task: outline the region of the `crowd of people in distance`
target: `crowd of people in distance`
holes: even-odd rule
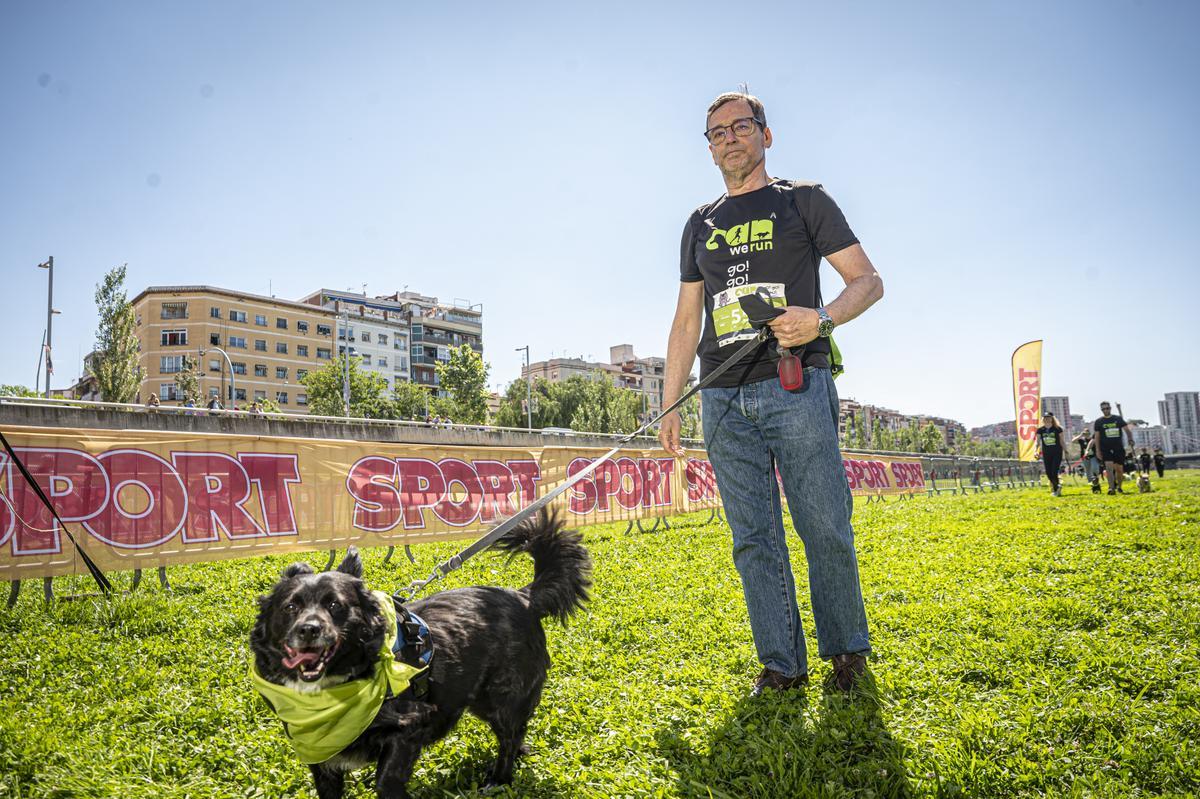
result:
[[[1133,428],[1120,416],[1112,413],[1108,401],[1100,404],[1101,415],[1094,420],[1090,429],[1083,430],[1069,442],[1079,447],[1079,460],[1074,464],[1081,467],[1093,493],[1102,493],[1101,478],[1107,481],[1109,495],[1124,493],[1125,480],[1135,481],[1140,492],[1150,491],[1150,476],[1152,464],[1159,478],[1163,478],[1165,467],[1165,456],[1161,448],[1155,448],[1153,455],[1144,446],[1139,454],[1134,446]],[[1053,414],[1045,411],[1041,426],[1036,433],[1037,458],[1042,459],[1053,496],[1061,496],[1062,486],[1061,477],[1072,465],[1069,460],[1065,465],[1066,447],[1065,432]]]

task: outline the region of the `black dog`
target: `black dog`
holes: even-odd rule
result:
[[[408,796],[406,786],[422,748],[448,734],[467,709],[489,724],[499,740],[499,753],[488,784],[509,784],[530,719],[538,705],[550,662],[540,619],[550,616],[564,622],[588,599],[591,560],[577,533],[565,531],[556,516],[543,510],[540,516],[514,529],[494,545],[501,550],[530,553],[535,563],[533,583],[518,591],[497,587],[469,587],[442,592],[406,606],[429,625],[434,649],[427,694],[418,700],[408,691],[387,699],[369,727],[337,755],[311,767],[319,799],[341,799],[346,771],[377,762],[376,792],[383,799]],[[309,693],[370,676],[384,641],[385,617],[361,579],[362,563],[353,547],[336,571],[317,574],[304,562],[290,565],[269,595],[260,598],[260,612],[250,638],[258,674],[268,682]]]

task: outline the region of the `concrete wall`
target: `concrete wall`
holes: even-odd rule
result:
[[[428,427],[422,424],[394,425],[287,420],[263,416],[221,414],[211,415],[200,409],[192,410],[193,415],[184,415],[180,409],[161,409],[157,412],[29,405],[7,401],[0,404],[0,425],[119,430],[139,430],[191,433],[331,439],[436,445],[537,448],[551,446],[610,447],[615,446],[616,438],[584,435],[566,436],[503,430]],[[654,439],[645,437],[632,446],[658,447]]]

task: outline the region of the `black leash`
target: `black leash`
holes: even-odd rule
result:
[[[684,394],[656,417],[618,441],[612,449],[548,493],[495,527],[482,537],[458,553],[437,565],[428,578],[414,581],[406,588],[395,593],[406,595],[408,602],[430,584],[443,578],[460,567],[473,556],[486,549],[526,519],[536,513],[619,452],[623,446],[647,430],[715,380],[770,337],[770,328],[762,326],[754,337],[748,341],[707,376]]]
[[[50,512],[83,560],[89,572],[103,593],[107,595],[112,593],[113,587],[107,578],[76,540],[60,517],[51,502],[17,455],[2,431],[0,431],[0,439],[12,463],[16,464],[21,474],[32,488],[41,501]]]

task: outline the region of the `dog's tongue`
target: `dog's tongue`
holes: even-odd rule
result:
[[[294,670],[297,666],[314,664],[318,662],[322,653],[318,651],[301,651],[286,647],[286,656],[282,661],[283,667]]]

